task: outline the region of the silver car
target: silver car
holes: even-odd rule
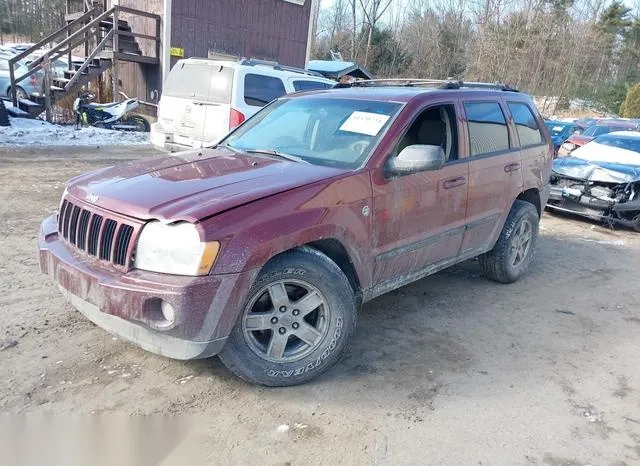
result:
[[[18,99],[27,99],[33,92],[41,92],[43,76],[42,72],[39,71],[18,83],[16,89]],[[11,98],[11,83],[9,69],[9,64],[10,54],[2,54],[0,51],[0,97]],[[13,69],[16,77],[23,75],[28,72],[27,63],[24,61],[18,61]]]

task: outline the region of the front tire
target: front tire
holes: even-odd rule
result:
[[[516,200],[513,205],[505,223],[499,238],[492,250],[478,257],[481,268],[485,276],[490,279],[504,284],[513,283],[526,273],[532,260],[535,246],[537,241],[539,229],[539,218],[537,210],[532,204],[521,200]]]
[[[290,386],[304,383],[320,375],[337,362],[355,331],[356,319],[356,301],[352,287],[341,269],[327,256],[312,248],[304,247],[281,254],[266,264],[249,292],[245,307],[219,356],[224,365],[245,381],[267,386]]]

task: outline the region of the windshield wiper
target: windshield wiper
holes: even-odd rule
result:
[[[215,149],[219,147],[223,147],[228,149],[235,153],[239,154],[243,152],[243,151],[228,144],[216,144],[210,148]]]
[[[245,152],[250,153],[260,153],[279,157],[284,158],[288,160],[300,163],[310,163],[303,159],[294,155],[289,154],[272,149],[245,149]]]

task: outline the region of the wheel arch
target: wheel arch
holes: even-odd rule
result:
[[[535,206],[538,213],[538,217],[540,218],[542,213],[542,208],[540,194],[539,190],[536,188],[531,188],[522,192],[518,195],[516,199],[522,201],[527,202]]]
[[[344,244],[339,240],[335,238],[324,238],[295,246],[279,252],[268,259],[262,267],[263,268],[270,262],[279,257],[289,252],[306,248],[310,248],[321,253],[334,263],[345,275],[359,303],[361,302],[362,290],[361,282],[356,268]]]

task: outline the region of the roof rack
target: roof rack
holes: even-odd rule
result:
[[[469,88],[488,89],[515,92],[519,92],[517,89],[508,85],[501,83],[471,82],[456,80],[415,79],[413,78],[388,78],[384,79],[359,80],[351,83],[341,85],[338,87],[345,87],[389,86],[403,86],[407,87],[428,86],[435,87],[441,89],[454,89]]]
[[[241,65],[250,66],[267,66],[271,67],[276,70],[281,71],[286,71],[318,77],[323,77],[320,73],[300,68],[290,66],[282,65],[276,62],[272,61],[258,59],[252,58],[243,58],[239,60]]]

